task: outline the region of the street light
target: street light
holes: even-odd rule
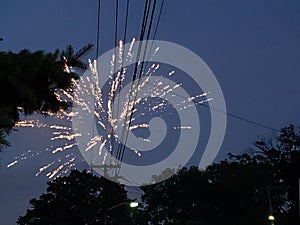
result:
[[[273,215],[269,215],[268,218],[270,221],[274,221],[275,219]]]
[[[272,214],[268,216],[268,219],[271,223],[271,225],[274,225],[275,218]]]
[[[268,198],[269,206],[270,216],[269,214],[268,219],[271,223],[271,225],[274,225],[274,221],[275,219],[273,215],[273,208],[271,198],[270,189],[269,187],[267,188],[268,194]]]
[[[104,224],[106,225],[107,223],[107,212],[110,211],[111,211],[111,210],[123,205],[128,205],[132,208],[134,208],[138,206],[139,204],[139,203],[135,201],[130,201],[132,202],[126,202],[120,203],[109,208],[105,210],[104,220]]]
[[[133,208],[137,207],[139,204],[138,202],[130,202],[130,207]]]
[[[132,208],[134,208],[138,206],[139,204],[140,203],[134,201],[132,202],[126,202],[120,203],[109,208],[105,210],[107,212],[113,209],[122,205],[128,205]]]

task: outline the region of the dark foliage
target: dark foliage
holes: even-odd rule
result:
[[[104,224],[108,225],[131,224],[128,210],[128,206],[124,205],[119,207],[114,210],[106,211],[107,209],[120,203],[127,202],[129,201],[124,186],[114,183],[102,177],[100,178],[93,175],[85,171],[81,172],[73,170],[69,176],[58,178],[48,184],[47,192],[43,194],[37,199],[30,200],[32,208],[27,211],[26,215],[19,217],[17,223],[21,225],[87,225]]]
[[[144,219],[138,224],[163,224],[170,225],[199,224],[209,225],[220,224],[231,225],[270,224],[268,217],[272,210],[275,218],[275,224],[285,224],[294,225],[299,224],[298,180],[300,177],[300,141],[299,143],[300,134],[292,125],[288,127],[283,128],[279,136],[274,138],[269,141],[262,139],[255,142],[254,147],[251,151],[238,155],[231,154],[229,158],[213,165],[209,167],[204,171],[200,171],[194,167],[182,170],[169,179],[155,185],[142,187],[144,192],[143,199],[145,206],[145,210],[143,211]],[[270,201],[273,205],[271,210],[269,205]],[[268,198],[268,192],[270,192],[270,198]]]
[[[50,183],[46,194],[41,195],[39,199],[31,199],[32,209],[28,210],[25,216],[19,218],[18,225],[29,225],[46,224],[50,225],[65,224],[104,224],[104,218],[107,218],[107,224],[131,224],[148,225],[152,224],[179,225],[197,224],[210,225],[220,224],[233,225],[271,224],[267,217],[272,213],[276,219],[274,224],[298,225],[298,209],[298,182],[300,175],[300,134],[292,125],[282,129],[280,135],[268,141],[261,139],[255,142],[254,147],[251,151],[237,155],[230,154],[229,158],[210,166],[202,172],[196,167],[180,170],[177,174],[162,182],[149,186],[142,187],[144,207],[137,211],[130,211],[125,207],[120,207],[116,210],[106,211],[110,208],[120,203],[128,201],[124,187],[101,178],[97,178],[91,174],[84,172],[73,171],[70,176],[57,179]],[[170,174],[169,168],[164,173]]]
[[[72,46],[68,46],[66,50],[61,52],[57,50],[53,53],[46,53],[43,51],[30,52],[29,50],[23,50],[18,53],[8,52],[0,52],[0,139],[0,148],[8,144],[5,138],[13,128],[14,124],[19,120],[19,115],[22,113],[26,115],[37,113],[44,114],[48,112],[56,113],[61,110],[67,110],[73,103],[58,99],[56,96],[61,90],[71,92],[72,84],[72,80],[78,78],[77,74],[71,71],[66,71],[66,66],[81,69],[85,69],[86,65],[79,60],[92,48],[92,45],[86,45],[75,54]]]

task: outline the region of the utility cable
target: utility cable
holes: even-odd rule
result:
[[[118,147],[118,150],[116,158],[120,163],[120,158],[122,154],[122,150],[123,152],[125,148],[125,146],[123,143],[124,138],[129,134],[125,135],[125,133],[127,133],[126,129],[128,116],[129,111],[129,107],[130,101],[132,95],[134,84],[135,79],[136,79],[138,64],[138,62],[135,63],[135,65],[132,80],[130,91],[129,98],[127,105],[127,109],[122,131],[120,139],[121,141]],[[149,11],[150,1],[148,0],[145,1],[144,10],[142,24],[142,26],[140,34],[140,41],[144,40],[143,39],[144,35],[145,27],[147,23],[147,19],[148,19],[147,15]],[[138,60],[140,57],[142,44],[140,42],[138,48],[136,59]]]

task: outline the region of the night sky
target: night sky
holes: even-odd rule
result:
[[[300,77],[300,1],[296,0],[283,1],[271,0],[234,1],[200,0],[192,0],[186,1],[172,0],[165,3],[156,39],[172,42],[179,44],[193,51],[205,61],[212,70],[218,80],[223,91],[228,112],[241,117],[278,129],[291,124],[300,125],[300,93],[299,89]],[[88,43],[95,43],[97,19],[97,1],[81,1],[75,0],[57,1],[33,1],[2,0],[0,8],[0,35],[4,40],[0,44],[1,51],[12,51],[16,52],[23,49],[53,51],[57,48],[63,49],[70,43],[77,49]],[[20,128],[9,137],[12,146],[4,150],[1,156],[0,184],[0,220],[3,225],[14,225],[18,216],[24,214],[29,205],[29,199],[37,197],[45,190],[47,178],[43,175],[36,177],[37,168],[48,160],[48,156],[29,159],[11,168],[6,167],[16,156],[26,152],[30,149],[34,151],[42,150],[53,144],[50,140],[51,132],[45,129]],[[277,132],[243,121],[228,117],[226,136],[217,160],[224,158],[230,152],[238,153],[250,148],[252,143],[260,136],[270,137]],[[101,16],[100,54],[114,47],[114,1],[103,0]],[[128,25],[128,40],[138,36],[141,22],[143,7],[143,0],[131,0]],[[124,1],[120,1],[120,9],[119,40],[122,36],[124,9]],[[39,118],[46,122],[49,118]],[[95,57],[93,51],[89,57]]]

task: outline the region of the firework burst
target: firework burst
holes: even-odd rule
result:
[[[163,113],[164,109],[170,106],[169,97],[179,98],[175,91],[183,85],[179,83],[172,85],[164,83],[163,77],[176,77],[176,70],[164,71],[160,71],[160,65],[154,62],[148,65],[140,71],[142,79],[132,80],[133,74],[129,67],[122,67],[124,62],[132,62],[135,55],[133,48],[135,44],[135,39],[133,39],[127,52],[124,51],[123,42],[119,41],[118,51],[111,55],[109,79],[103,86],[99,85],[99,72],[102,69],[97,67],[97,61],[88,60],[89,69],[85,72],[86,76],[81,76],[79,81],[73,80],[73,86],[75,91],[71,94],[62,90],[56,95],[57,99],[64,101],[72,101],[76,107],[71,111],[63,111],[55,115],[49,115],[55,118],[59,122],[53,123],[43,123],[38,120],[22,120],[15,125],[19,127],[46,129],[52,129],[52,134],[51,141],[55,143],[60,143],[39,151],[28,150],[27,152],[17,156],[6,166],[10,168],[17,165],[19,162],[36,157],[48,152],[54,155],[58,155],[57,159],[52,160],[38,168],[36,175],[44,174],[51,179],[67,173],[70,169],[75,168],[77,163],[82,162],[83,158],[74,153],[77,149],[77,138],[84,137],[87,142],[83,143],[86,154],[96,154],[103,163],[110,161],[112,165],[117,165],[118,152],[121,150],[120,145],[126,145],[126,132],[133,132],[145,129],[149,129],[150,124],[148,119],[142,119],[151,116],[151,112],[159,113]],[[188,98],[184,98],[176,105],[171,106],[176,110],[188,110],[192,105],[205,103],[213,99],[208,97],[209,93],[200,93]],[[92,115],[93,119],[92,127],[92,132],[84,133],[73,127],[69,123],[75,119],[81,123],[86,122],[81,114]],[[136,156],[136,160],[143,156],[143,150],[126,146],[126,151],[131,151]],[[183,124],[180,126],[173,126],[172,129],[177,130],[188,130],[192,128],[191,124]],[[139,137],[140,140],[146,143],[152,141],[147,138]],[[66,63],[65,70],[69,72],[73,70]],[[159,48],[155,48],[152,54],[154,55],[159,52]],[[148,94],[140,94],[143,90],[147,90]],[[91,166],[94,163],[91,156]],[[110,151],[103,151],[104,148]],[[141,62],[136,66],[141,66]]]

